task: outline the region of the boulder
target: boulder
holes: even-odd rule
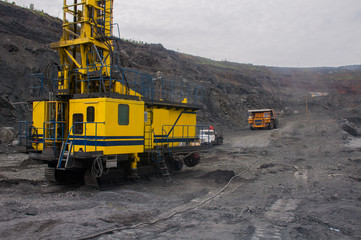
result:
[[[13,127],[1,127],[0,130],[0,143],[11,143],[15,140],[16,136],[16,135],[15,131]]]

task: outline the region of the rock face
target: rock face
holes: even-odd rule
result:
[[[31,114],[26,103],[13,105],[12,103],[24,102],[27,96],[27,91],[29,87],[29,80],[28,76],[32,73],[37,73],[43,71],[47,63],[51,60],[57,61],[58,58],[57,53],[49,48],[49,43],[57,41],[61,35],[61,20],[50,17],[46,14],[26,9],[4,2],[0,2],[0,85],[1,83],[0,93],[1,97],[0,102],[0,126],[17,126],[17,121],[22,120],[29,119]]]
[[[344,98],[334,94],[343,94],[352,95],[359,94],[361,71],[359,66],[355,66],[339,68],[315,68],[311,69],[279,68],[233,63],[225,61],[215,61],[167,50],[160,44],[141,44],[123,40],[118,40],[114,51],[119,54],[120,63],[123,67],[149,73],[155,75],[160,73],[164,78],[196,84],[203,86],[203,108],[199,113],[198,123],[211,124],[218,128],[229,129],[241,128],[247,126],[247,110],[257,108],[274,108],[278,113],[285,114],[305,111],[305,95],[310,91],[321,91],[331,93],[321,101],[309,99],[310,111],[321,111],[314,108],[319,107],[324,111],[336,111],[344,106]],[[12,126],[17,127],[17,121],[31,118],[30,105],[25,103],[30,85],[28,75],[43,72],[50,61],[59,62],[58,53],[49,47],[49,43],[59,41],[62,31],[61,20],[51,17],[47,14],[22,8],[5,2],[0,2],[0,85],[0,126]]]

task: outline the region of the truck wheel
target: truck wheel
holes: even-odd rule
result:
[[[176,160],[175,163],[175,169],[173,170],[177,171],[181,171],[183,167],[183,161]]]
[[[272,119],[268,126],[268,130],[269,128],[271,131],[272,127],[273,129],[274,123]]]
[[[193,153],[188,156],[184,158],[184,162],[187,167],[193,167],[197,165],[199,163],[200,159],[199,153]]]
[[[251,125],[250,128],[251,130],[255,130],[255,127],[254,129]]]
[[[278,125],[277,127],[278,123],[277,122],[278,121],[274,122],[274,129],[277,129]]]

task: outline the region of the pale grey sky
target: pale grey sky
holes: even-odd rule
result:
[[[176,0],[134,0],[128,1],[114,0],[114,22],[119,23],[121,37],[149,43],[160,43],[168,49],[212,59],[271,66],[293,67],[337,66],[361,64],[361,0]],[[18,5],[28,7],[32,2],[36,9],[42,10],[56,17],[61,17],[63,0],[14,0]]]

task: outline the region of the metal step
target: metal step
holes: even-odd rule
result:
[[[69,161],[71,153],[72,146],[72,142],[63,142],[62,145],[61,150],[59,156],[57,167],[57,169],[65,169],[69,167],[69,165],[70,161]],[[65,161],[64,159],[65,157]]]
[[[46,180],[52,183],[56,183],[57,182],[55,176],[55,168],[53,168],[47,167],[45,170],[45,176]]]
[[[165,162],[162,156],[161,157],[161,158],[159,162],[158,163],[160,171],[162,177],[167,177],[167,180],[170,182],[172,182],[171,176],[169,172]]]

